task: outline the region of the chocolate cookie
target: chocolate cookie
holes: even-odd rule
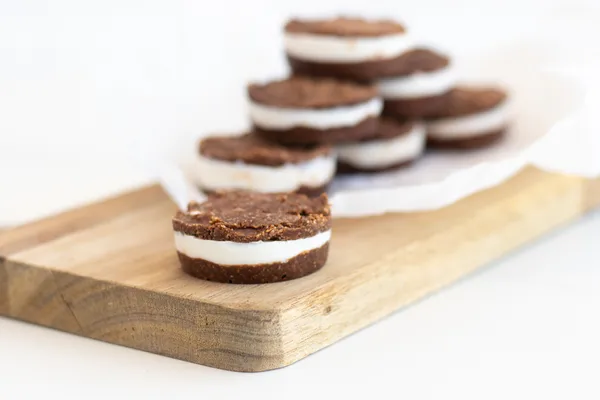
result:
[[[338,18],[326,20],[292,20],[286,24],[284,34],[285,49],[291,67],[295,74],[341,78],[367,82],[389,75],[389,70],[394,68],[398,58],[405,52],[413,47],[413,40],[405,31],[404,26],[396,22],[388,20],[369,20],[354,18]]]
[[[462,148],[475,148],[487,146],[502,138],[510,122],[508,96],[504,90],[497,88],[486,88],[463,87],[454,89],[446,96],[443,107],[427,121],[427,128],[428,144],[435,147]]]
[[[175,244],[183,270],[194,277],[217,282],[250,284],[275,282],[299,278],[320,269],[327,260],[331,227],[331,216],[327,196],[312,198],[299,194],[272,194],[231,191],[215,193],[204,203],[190,203],[187,212],[178,212],[173,219],[173,228],[175,232]]]
[[[321,145],[297,147],[286,147],[269,141],[253,133],[248,133],[240,136],[222,136],[208,137],[201,140],[194,170],[195,182],[206,192],[221,190],[244,190],[260,192],[298,192],[313,196],[318,195],[326,190],[335,173],[336,159],[331,147],[327,145]]]
[[[398,68],[394,76],[379,81],[378,86],[381,94],[384,99],[384,113],[398,118],[425,118],[438,112],[444,103],[445,97],[456,84],[457,77],[448,57],[427,49],[418,49],[405,53],[398,61]]]
[[[370,21],[360,18],[339,17],[334,19],[308,20],[292,19],[285,24],[285,33],[304,34],[313,34],[317,35],[354,38],[359,37],[367,37],[374,38],[391,35],[405,33],[405,27],[399,23],[392,20],[374,20]]]
[[[376,136],[369,140],[344,144],[337,146],[338,160],[338,173],[342,174],[353,173],[369,173],[393,170],[412,163],[422,155],[425,143],[425,128],[422,123],[413,121],[402,122],[388,118],[382,118]]]
[[[261,85],[250,85],[247,90],[250,101],[250,115],[257,133],[269,140],[288,145],[308,145],[320,143],[339,143],[367,138],[375,133],[377,120],[382,108],[382,101],[378,96],[376,87],[328,79],[295,76],[290,78]]]
[[[369,85],[362,85],[331,79],[317,79],[299,76],[294,76],[287,79],[261,84],[251,84],[248,88],[248,94],[252,102],[268,106],[293,109],[329,109],[333,107],[349,106],[363,103],[377,97],[377,88]]]

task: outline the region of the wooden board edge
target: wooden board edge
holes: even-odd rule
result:
[[[0,314],[8,317],[101,341],[221,369],[243,372],[258,372],[280,368],[285,365],[280,329],[280,313],[276,310],[237,310],[137,288],[81,277],[67,273],[17,263],[4,259],[0,264]]]
[[[57,288],[56,280],[52,271],[41,268],[31,267],[2,258],[0,262],[0,314],[5,316],[71,333],[82,334],[81,329]]]
[[[282,321],[287,366],[385,317],[399,309],[439,290],[550,232],[579,218],[584,212],[581,206],[583,197],[582,180],[555,175],[556,179],[544,182],[530,192],[517,193],[497,204],[476,212],[472,218],[454,227],[451,231],[433,235],[422,243],[415,243],[409,251],[402,251],[385,259],[376,261],[369,270],[369,275],[377,279],[364,279],[360,276],[354,276],[334,282],[328,287],[314,293],[308,301],[288,304]],[[411,265],[407,268],[394,270],[390,265]],[[440,270],[440,265],[444,265],[445,270]]]
[[[584,194],[583,195],[583,208],[584,212],[592,211],[600,207],[600,177],[595,179],[591,179],[585,180],[583,187]]]

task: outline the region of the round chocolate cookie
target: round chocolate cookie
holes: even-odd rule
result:
[[[379,81],[378,86],[381,94],[384,99],[384,114],[393,116],[397,118],[425,118],[438,112],[444,103],[445,97],[456,84],[457,77],[448,57],[427,49],[416,49],[406,53],[398,59],[397,68],[393,75]]]
[[[336,157],[331,146],[323,145],[288,147],[268,141],[252,132],[239,136],[220,136],[208,137],[200,141],[199,152],[195,161],[194,176],[196,184],[206,192],[221,190],[242,190],[277,193],[286,192],[298,192],[312,196],[319,195],[326,190],[335,173]]]
[[[186,212],[178,211],[172,222],[175,233],[175,243],[182,269],[187,273],[198,278],[217,282],[250,284],[275,282],[299,278],[320,269],[327,260],[331,230],[331,216],[327,196],[312,198],[299,194],[270,194],[239,191],[213,193],[203,204],[191,203]]]
[[[506,92],[499,88],[487,88],[461,87],[452,90],[446,97],[442,108],[427,121],[427,137],[428,144],[434,147],[459,148],[477,148],[490,145],[499,140],[503,137],[510,123],[508,96]]]
[[[425,145],[425,128],[422,123],[414,121],[399,121],[388,118],[382,118],[376,136],[368,140],[344,144],[337,146],[338,162],[338,173],[342,174],[353,173],[370,173],[394,170],[412,163],[422,155]]]
[[[295,76],[284,80],[275,81],[260,85],[255,84],[248,87],[248,94],[250,101],[250,115],[256,132],[269,140],[287,145],[308,145],[320,143],[335,143],[359,140],[370,137],[376,130],[377,120],[382,108],[382,101],[378,96],[376,87],[328,79]]]
[[[329,109],[333,107],[349,106],[366,102],[377,97],[377,88],[370,85],[362,85],[331,79],[317,79],[300,76],[294,76],[287,79],[267,83],[262,85],[254,84],[249,85],[248,92],[251,101],[263,105],[283,108],[298,109]]]
[[[285,47],[288,60],[293,71],[297,74],[327,77],[333,77],[366,82],[375,80],[385,76],[389,76],[389,71],[393,70],[398,58],[405,52],[413,47],[413,40],[406,32],[402,24],[388,20],[368,20],[356,18],[336,18],[325,20],[292,20],[286,24],[284,32]]]
[[[367,20],[360,18],[339,17],[331,19],[322,19],[308,20],[292,19],[285,24],[285,33],[296,34],[310,34],[339,37],[365,37],[374,38],[391,35],[405,33],[405,27],[401,24],[392,20]]]

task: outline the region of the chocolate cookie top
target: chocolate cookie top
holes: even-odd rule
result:
[[[284,80],[274,81],[262,85],[256,84],[249,85],[248,94],[252,101],[266,105],[285,108],[328,108],[365,102],[377,97],[377,90],[375,86],[359,84],[324,78],[311,78],[299,76],[295,76]]]
[[[444,55],[429,49],[423,48],[418,48],[407,52],[402,55],[395,61],[393,69],[389,71],[388,75],[398,76],[409,75],[421,72],[431,72],[445,68],[450,64],[450,59]]]
[[[299,239],[313,236],[331,228],[331,215],[327,197],[324,193],[321,197],[312,198],[299,194],[283,194],[261,193],[238,191],[213,193],[204,203],[190,203],[187,212],[178,212],[172,220],[174,230],[206,240],[242,242],[243,243],[261,241],[282,241]]]
[[[207,137],[201,141],[199,151],[203,156],[214,159],[231,162],[240,161],[249,164],[268,166],[280,166],[286,164],[296,164],[312,160],[321,156],[326,156],[330,154],[332,150],[331,146],[323,145],[296,147],[287,147],[267,140],[253,133],[249,133],[239,136]]]
[[[375,136],[369,138],[368,141],[373,140],[383,139],[387,139],[401,136],[409,133],[415,126],[416,122],[414,121],[400,121],[395,119],[384,117],[379,120],[378,128]]]
[[[404,26],[392,20],[369,20],[358,18],[352,18],[338,17],[340,18],[316,20],[307,20],[291,19],[285,26],[285,31],[291,33],[303,33],[319,35],[350,37],[376,37],[397,34],[401,34],[405,32]]]
[[[507,93],[503,90],[498,88],[484,87],[480,88],[472,87],[460,87],[452,90],[445,96],[444,105],[436,115],[431,117],[434,119],[454,117],[458,117],[486,111],[500,105],[506,101],[507,97]]]

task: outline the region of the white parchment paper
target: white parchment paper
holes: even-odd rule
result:
[[[398,171],[372,176],[358,176],[335,178],[330,195],[334,217],[361,217],[393,212],[411,212],[437,209],[451,204],[474,193],[499,184],[512,176],[525,166],[532,165],[548,171],[592,177],[600,176],[600,130],[596,114],[600,108],[600,90],[585,71],[573,69],[548,56],[548,45],[515,43],[483,54],[476,54],[456,61],[464,83],[490,83],[502,85],[510,91],[513,122],[506,141],[488,149],[465,152],[430,152],[412,167]],[[189,160],[195,150],[195,144],[188,144],[184,152],[173,158],[163,157],[153,158],[151,163],[163,186],[182,209],[191,200],[201,201],[204,197],[194,185]],[[202,132],[199,136],[215,132]]]

